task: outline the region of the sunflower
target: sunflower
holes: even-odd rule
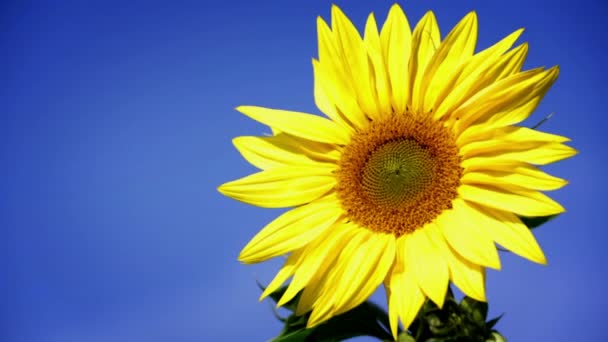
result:
[[[537,167],[573,156],[577,151],[563,144],[568,138],[515,125],[528,118],[558,76],[558,67],[521,70],[528,51],[527,43],[511,48],[523,30],[517,30],[487,49],[476,53],[477,19],[475,12],[468,13],[442,41],[434,13],[428,11],[412,30],[401,7],[393,5],[379,33],[373,13],[368,17],[363,38],[337,5],[332,7],[332,28],[318,17],[319,60],[313,59],[315,103],[327,118],[311,114],[243,105],[236,110],[272,128],[273,136],[238,136],[233,142],[244,158],[262,171],[219,186],[220,192],[239,201],[266,208],[294,207],[268,224],[243,249],[238,259],[245,263],[255,263],[289,253],[286,262],[262,294],[263,299],[291,278],[288,288],[278,304],[283,305],[302,292],[295,312],[299,315],[310,312],[308,327],[315,326],[364,302],[382,283],[386,289],[392,334],[396,336],[399,321],[407,328],[427,298],[442,307],[450,281],[471,298],[485,301],[485,268],[501,269],[496,243],[531,261],[546,264],[545,255],[520,217],[556,215],[565,209],[540,191],[559,189],[568,182],[543,172]]]

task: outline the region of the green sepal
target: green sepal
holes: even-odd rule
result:
[[[466,296],[458,304],[450,290],[446,298],[443,306],[440,310],[435,304],[428,300],[424,304],[417,318],[409,328],[416,341],[421,342],[485,342],[493,336],[494,330],[491,329],[496,323],[500,317],[494,319],[488,322],[485,321],[488,311],[488,303],[478,301]]]
[[[499,320],[501,319],[504,314],[502,314],[494,318],[487,322],[486,323],[486,327],[490,329],[494,327]]]
[[[476,324],[480,325],[484,325],[487,316],[488,308],[488,304],[485,302],[478,301],[471,298],[467,296],[462,299],[460,306],[469,316]]]

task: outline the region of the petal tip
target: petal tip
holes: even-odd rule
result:
[[[244,140],[246,140],[244,136],[233,137],[232,142],[233,146],[238,150],[243,146],[244,142]]]
[[[250,263],[249,260],[248,255],[244,253],[246,251],[244,250],[242,251],[241,251],[237,259],[240,262],[244,264],[248,264]]]
[[[390,17],[393,16],[405,17],[405,14],[401,6],[397,3],[396,3],[391,6],[388,16]]]
[[[538,256],[539,257],[534,259],[536,260],[531,260],[534,262],[539,264],[543,266],[548,266],[548,261],[544,254],[542,254]]]
[[[228,183],[223,183],[225,184],[222,184],[216,188],[218,192],[222,194],[227,196],[226,191],[226,184]]]

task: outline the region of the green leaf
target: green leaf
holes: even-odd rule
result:
[[[546,216],[532,217],[528,217],[520,216],[521,221],[530,229],[532,229],[536,228],[553,219],[559,215],[557,214],[553,215]]]
[[[357,307],[343,314],[334,317],[315,328],[310,338],[316,341],[339,341],[358,336],[373,336],[382,339],[392,339],[392,335],[387,331],[388,321],[388,316],[385,311],[376,305],[370,302],[365,302]],[[386,322],[381,324],[382,320]]]
[[[283,306],[285,309],[292,311],[291,315],[285,319],[278,317],[284,324],[283,332],[272,341],[277,342],[290,342],[307,341],[328,342],[341,341],[350,338],[360,336],[372,336],[382,339],[388,339],[392,340],[392,336],[389,332],[389,320],[388,315],[385,310],[373,303],[369,302],[365,302],[350,311],[334,317],[324,323],[312,328],[305,328],[310,314],[296,316],[294,312],[301,294],[299,294]],[[278,302],[288,287],[284,286],[269,294],[269,298],[275,302]],[[260,288],[264,288],[259,284]]]
[[[312,333],[312,329],[301,329],[303,330],[298,330],[287,334],[279,336],[272,340],[272,342],[305,342],[310,334]]]

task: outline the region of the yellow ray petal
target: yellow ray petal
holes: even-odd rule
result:
[[[239,256],[239,260],[246,263],[251,263],[263,261],[273,257],[285,254],[306,244],[314,239],[322,233],[329,227],[343,214],[340,208],[336,198],[331,198],[318,201],[291,210],[283,214],[270,223],[255,236],[244,248]]]
[[[480,301],[485,301],[485,268],[477,264],[471,262],[457,253],[444,238],[441,234],[432,234],[431,237],[442,253],[448,265],[450,274],[450,278],[459,289],[469,296]],[[439,223],[436,228],[439,229]]]
[[[453,112],[451,116],[455,121],[453,128],[454,132],[458,136],[468,127],[478,121],[484,121],[489,117],[497,113],[517,108],[544,92],[550,87],[557,78],[559,71],[558,67],[554,67],[547,70],[540,68],[518,73],[505,78],[481,90]]]
[[[326,168],[333,164],[334,166],[340,153],[335,149],[335,145],[318,143],[300,138],[290,137],[285,134],[280,134],[269,137],[247,136],[238,137],[233,139],[233,143],[244,158],[253,165],[263,170],[284,166],[305,166]]]
[[[534,262],[542,264],[546,264],[546,259],[539,245],[531,232],[521,221],[517,216],[511,213],[486,207],[482,207],[471,203],[470,207],[474,208],[478,213],[479,220],[484,222],[484,226],[490,231],[495,241],[501,245],[514,253]]]
[[[512,47],[516,40],[520,37],[523,32],[523,28],[520,28],[485,50],[475,54],[465,65],[462,72],[459,76],[458,82],[461,82],[475,74],[479,73],[481,70],[485,70],[496,62],[506,51]]]
[[[509,126],[495,129],[481,136],[484,140],[469,142],[459,146],[461,155],[465,158],[489,152],[515,150],[521,149],[520,146],[532,143],[563,143],[571,140],[565,137],[536,130],[524,127]]]
[[[392,104],[393,108],[396,113],[405,113],[409,91],[409,77],[408,62],[410,58],[411,42],[411,30],[407,19],[400,6],[395,3],[390,10],[386,21],[382,29],[380,36],[381,43],[390,81],[392,97]]]
[[[442,253],[434,242],[431,241],[429,234],[442,234],[434,229],[434,223],[430,223],[423,228],[416,231],[406,236],[406,249],[408,260],[415,260],[415,262],[411,263],[413,274],[416,278],[419,286],[427,297],[429,297],[437,306],[442,308],[447,290],[449,277],[447,264]]]
[[[391,113],[392,113],[391,96],[391,92],[386,65],[384,60],[380,37],[374,15],[370,14],[366,23],[364,38],[364,42],[371,64],[373,67],[373,80],[377,102],[378,111],[374,113],[367,113],[371,118],[376,120]]]
[[[485,267],[473,263],[461,256],[454,250],[450,250],[451,257],[448,260],[451,278],[455,285],[466,295],[479,301],[486,301],[485,284]]]
[[[332,24],[336,39],[344,57],[347,74],[350,78],[357,97],[357,102],[364,113],[375,113],[379,111],[376,105],[375,93],[372,87],[372,82],[367,52],[360,34],[352,23],[340,9],[337,5],[332,5]]]
[[[345,116],[353,127],[362,127],[367,123],[367,119],[357,102],[357,96],[352,84],[352,79],[348,72],[346,61],[342,57],[343,54],[339,45],[338,38],[321,17],[317,17],[317,27],[319,38],[319,62],[313,60],[313,64],[315,72],[315,82],[318,82],[321,88],[324,89],[328,98],[339,111],[337,117],[344,118]]]
[[[273,208],[291,207],[310,202],[329,192],[335,186],[336,182],[332,167],[325,168],[321,167],[278,167],[249,175],[240,179],[223,184],[217,189],[223,194],[234,199],[250,204],[262,207]]]
[[[431,59],[441,42],[440,33],[434,13],[432,11],[428,11],[417,24],[414,30],[412,38],[412,50],[409,67],[410,77],[410,96],[408,100],[409,106],[416,112],[422,111],[422,96],[420,89],[423,83],[425,70]]]
[[[555,190],[560,188],[568,183],[566,180],[552,176],[544,172],[533,166],[524,164],[500,168],[499,165],[491,166],[495,169],[480,170],[471,172],[465,172],[461,179],[461,183],[472,185],[481,184],[492,185],[497,184],[511,186],[517,186],[528,189],[537,190]]]
[[[349,263],[353,259],[360,248],[369,238],[371,234],[370,232],[361,228],[341,251],[339,256],[335,263],[325,276],[321,288],[317,290],[315,294],[317,298],[313,305],[313,309],[307,323],[307,327],[313,327],[323,322],[332,316],[336,310],[335,301],[336,303],[336,294],[335,287],[340,281],[341,277],[345,276],[344,272]],[[302,297],[306,295],[309,289],[305,288]]]
[[[326,96],[335,107],[335,112],[326,112],[333,120],[348,128],[344,128],[350,132],[355,128],[363,127],[369,122],[365,115],[361,110],[357,101],[356,95],[349,84],[341,82],[337,77],[335,71],[328,67],[326,63],[318,62],[313,59],[313,67],[315,80],[318,84],[320,89],[324,90]]]
[[[538,106],[549,87],[546,87],[545,91],[515,109],[509,109],[495,114],[486,119],[486,121],[482,123],[482,126],[486,127],[491,130],[496,128],[503,127],[520,123],[530,116]],[[467,132],[466,130],[462,135]]]
[[[451,113],[480,90],[501,79],[509,75],[513,72],[518,71],[521,66],[517,64],[517,61],[523,61],[522,57],[527,53],[527,45],[525,44],[502,56],[489,56],[483,52],[472,57],[469,62],[463,65],[463,71],[459,75],[453,87],[444,88],[444,92],[438,96],[437,101],[434,106],[436,108],[435,117],[442,117]],[[471,69],[466,76],[463,76],[467,70],[472,65],[477,66]]]
[[[516,73],[520,72],[526,59],[528,53],[529,47],[527,43],[523,43],[512,50],[508,53],[489,69],[488,73],[492,75],[491,78],[494,82],[501,80]]]
[[[337,108],[335,101],[332,97],[327,88],[332,85],[328,83],[327,76],[320,71],[319,60],[312,59],[314,79],[314,95],[315,103],[320,110],[328,117],[335,122],[343,127],[352,134],[354,132],[348,120],[343,116]]]
[[[479,120],[473,125],[468,126],[457,138],[457,145],[462,146],[470,142],[483,139],[495,129],[516,124],[528,118],[534,110],[535,110],[542,99],[542,95],[539,95],[515,108],[510,108],[485,118],[486,120],[482,122],[478,122]]]
[[[281,131],[300,137],[311,140],[320,142],[336,144],[347,144],[350,140],[350,133],[343,127],[329,120],[322,117],[310,114],[280,110],[251,106],[241,106],[236,108],[239,111],[255,120],[272,127],[275,127]]]
[[[284,265],[270,283],[266,287],[259,299],[261,301],[269,295],[278,289],[287,279],[293,275],[296,269],[297,265],[301,262],[303,254],[303,249],[297,249],[288,257]]]
[[[306,257],[298,267],[290,284],[280,300],[277,304],[279,306],[283,305],[293,299],[297,293],[303,289],[319,273],[324,274],[328,268],[333,262],[338,255],[337,251],[351,238],[355,232],[354,226],[338,221],[329,229],[328,229],[307,246],[304,252]]]
[[[484,169],[488,165],[497,164],[501,164],[517,162],[529,163],[535,165],[544,165],[568,158],[575,155],[577,151],[571,147],[558,143],[531,142],[523,144],[521,143],[504,146],[504,150],[497,149],[489,153],[485,153],[481,155],[469,157],[462,161],[461,166],[467,171],[471,171],[480,169]]]
[[[420,89],[420,93],[423,103],[422,112],[430,112],[436,102],[438,97],[446,87],[452,87],[460,72],[462,71],[461,64],[470,58],[473,54],[475,48],[477,37],[477,17],[475,12],[470,12],[456,25],[437,49],[425,71],[423,84]],[[434,119],[440,119],[437,115]]]
[[[386,292],[388,300],[389,320],[393,337],[397,339],[398,321],[400,319],[405,329],[409,327],[417,315],[425,300],[425,296],[419,286],[413,273],[411,264],[416,261],[408,261],[406,255],[405,238],[403,237],[397,240],[396,253],[397,258],[385,281]]]
[[[334,315],[338,315],[347,311],[357,306],[369,298],[382,282],[393,263],[395,258],[395,237],[391,234],[371,234],[370,239],[360,246],[354,257],[345,268],[343,275],[338,281],[335,287],[336,297],[334,305]]]
[[[458,198],[452,201],[453,209],[446,212],[439,216],[437,220],[437,224],[449,245],[461,255],[473,263],[484,266],[490,267],[496,269],[500,269],[500,262],[496,248],[491,235],[480,226],[474,211],[462,200]]]
[[[324,260],[319,266],[310,280],[302,292],[296,310],[296,315],[302,315],[310,311],[314,308],[319,307],[318,300],[322,293],[326,292],[326,285],[329,280],[330,271],[335,270],[338,259],[348,245],[353,243],[356,245],[360,244],[360,240],[366,237],[366,234],[360,234],[362,229],[351,221],[343,222],[340,229],[346,229],[348,232],[341,244],[340,248],[329,249],[329,251],[326,255]]]
[[[462,198],[469,201],[493,208],[511,212],[523,216],[545,216],[557,214],[566,211],[561,205],[542,193],[537,191],[511,187],[500,188],[496,186],[480,185],[475,186],[464,184],[458,188],[458,192]]]
[[[535,149],[541,149],[548,143],[535,141],[512,141],[504,139],[489,139],[487,140],[479,141],[470,143],[464,146],[460,149],[460,153],[463,159],[471,158],[476,156],[493,155],[500,155],[508,153],[520,152]]]

